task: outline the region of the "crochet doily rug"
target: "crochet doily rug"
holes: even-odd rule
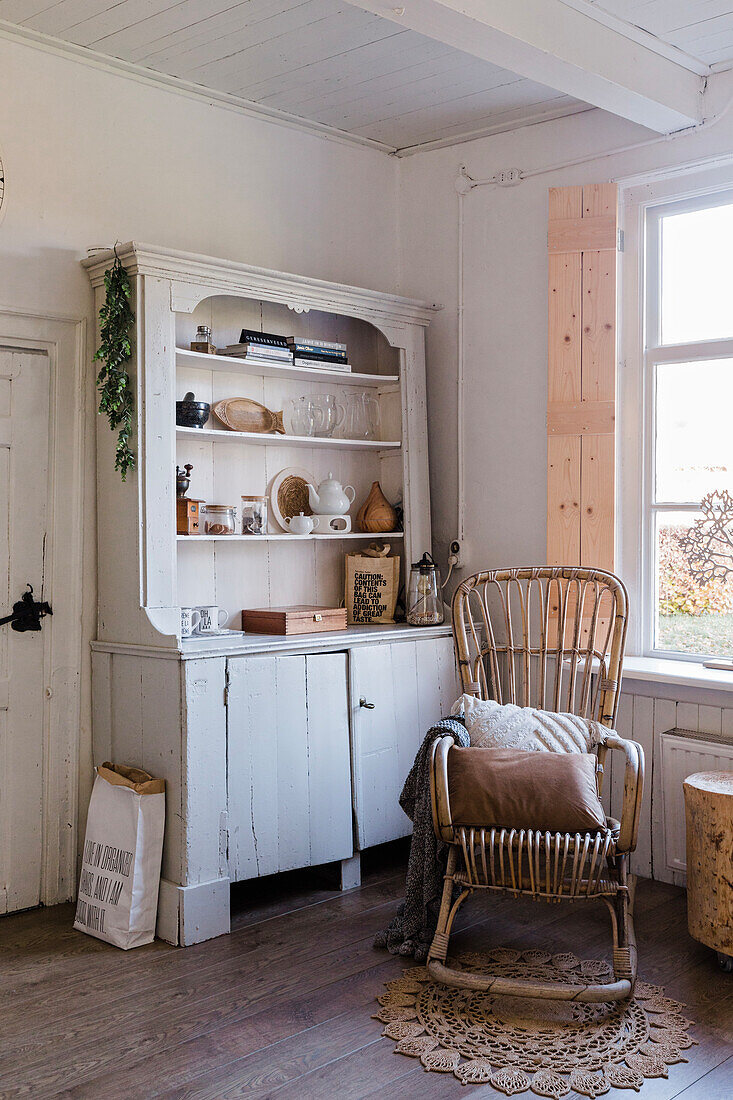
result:
[[[632,999],[612,1004],[588,1004],[500,996],[449,987],[433,981],[424,966],[416,966],[386,985],[388,991],[377,998],[381,1007],[374,1017],[385,1024],[382,1034],[396,1042],[395,1052],[419,1059],[426,1070],[453,1074],[464,1084],[488,1084],[508,1095],[531,1091],[541,1097],[559,1098],[573,1092],[595,1099],[613,1087],[639,1090],[647,1078],[668,1077],[668,1065],[689,1060],[681,1053],[697,1042],[687,1034],[692,1023],[683,1016],[684,1005],[665,996],[663,989],[638,981]],[[612,979],[611,967],[600,961],[582,961],[568,953],[552,955],[541,951],[499,948],[485,954],[464,953],[450,962],[468,971],[492,972],[497,975],[581,984],[590,979],[605,981]]]

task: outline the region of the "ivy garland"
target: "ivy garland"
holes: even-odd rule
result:
[[[106,299],[99,313],[101,324],[101,343],[93,359],[103,364],[97,376],[97,386],[100,397],[98,412],[108,417],[111,430],[118,430],[115,465],[124,482],[128,471],[135,469],[135,456],[129,444],[133,420],[134,396],[126,366],[133,352],[129,332],[135,318],[130,302],[131,288],[129,277],[121,263],[115,247],[115,260],[104,276]]]

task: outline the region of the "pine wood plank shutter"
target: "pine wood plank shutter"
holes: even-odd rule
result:
[[[618,185],[607,183],[549,190],[548,250],[549,254],[547,559],[549,564],[614,570],[615,515],[615,436]]]

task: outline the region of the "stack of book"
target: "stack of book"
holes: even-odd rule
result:
[[[251,361],[288,364],[305,367],[345,372],[352,371],[348,361],[346,344],[319,340],[283,336],[243,328],[239,342],[218,350],[217,354]]]
[[[292,352],[285,338],[279,335],[243,329],[240,336],[240,342],[219,350],[218,354],[242,359],[250,361],[254,360],[272,362],[278,362],[290,365],[293,360]]]
[[[348,361],[346,344],[312,339],[289,337],[286,342],[293,355],[293,361],[296,366],[300,366],[346,372],[351,371],[351,367]]]

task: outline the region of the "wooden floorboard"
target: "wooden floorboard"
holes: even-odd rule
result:
[[[361,888],[340,894],[333,879],[319,872],[299,873],[238,888],[233,892],[233,934],[183,951],[158,942],[126,954],[73,930],[71,905],[0,918],[0,1100],[24,1096],[72,1100],[228,1100],[239,1097],[279,1100],[440,1100],[468,1095],[473,1100],[493,1100],[500,1095],[488,1086],[464,1089],[453,1076],[425,1073],[417,1061],[393,1054],[394,1043],[381,1038],[381,1023],[370,1018],[384,984],[413,962],[373,949],[373,935],[389,922],[403,889],[404,848],[386,850],[373,857]],[[636,900],[641,975],[686,1003],[699,1044],[686,1053],[690,1061],[669,1068],[669,1078],[645,1082],[641,1100],[729,1100],[733,1095],[733,976],[718,971],[713,954],[687,936],[684,891],[659,883],[642,883]],[[455,949],[476,950],[498,945],[553,946],[591,958],[609,955],[606,908],[515,902],[511,899],[480,898],[464,905],[457,926]],[[628,1091],[611,1090],[610,1100],[628,1100]]]

